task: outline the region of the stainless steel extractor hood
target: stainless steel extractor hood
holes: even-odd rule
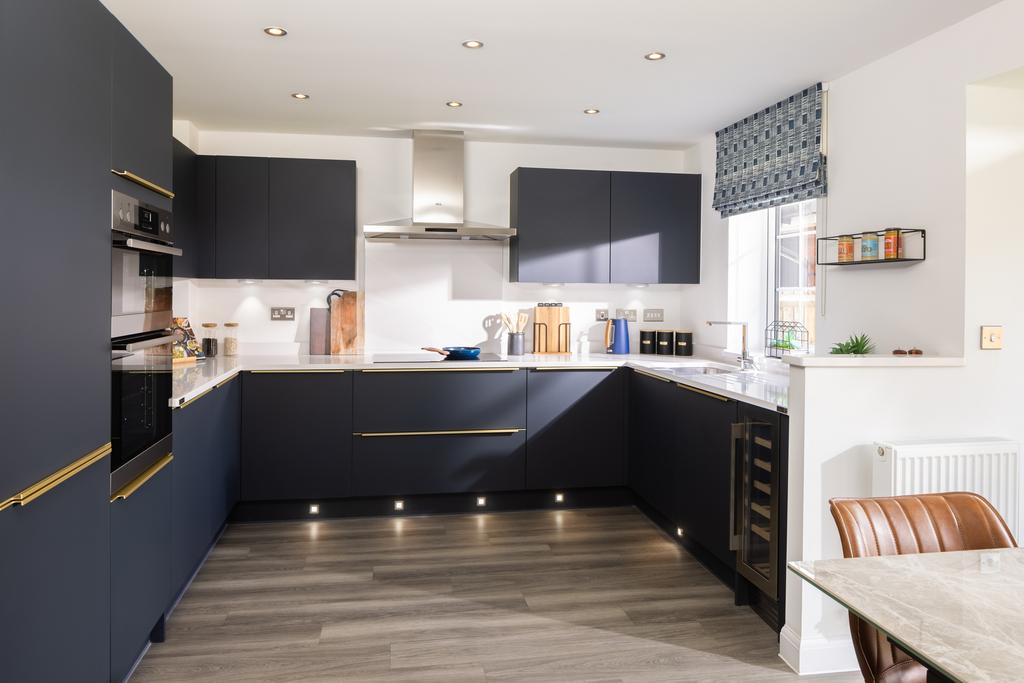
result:
[[[473,240],[505,241],[516,234],[516,229],[464,221],[464,143],[462,131],[418,130],[413,132],[413,209],[411,218],[364,225],[364,237],[369,240],[426,239]]]

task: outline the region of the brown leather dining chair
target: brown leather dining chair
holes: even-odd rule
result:
[[[839,530],[844,557],[854,557],[1016,547],[1016,542],[1002,517],[987,499],[974,493],[952,492],[944,493],[858,499],[836,498],[830,500],[830,508]],[[927,669],[888,641],[886,636],[850,613],[851,635],[860,667],[866,683],[926,683]]]

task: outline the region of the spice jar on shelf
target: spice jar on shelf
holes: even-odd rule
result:
[[[861,240],[861,261],[874,261],[879,259],[879,241],[878,234],[869,232],[863,234]]]
[[[838,238],[838,263],[846,263],[854,261],[854,240],[852,235],[845,235]]]
[[[225,356],[236,356],[238,352],[238,339],[237,334],[239,323],[235,322],[226,322],[224,325],[225,329],[224,338],[223,352]]]
[[[202,343],[203,354],[208,358],[216,357],[218,352],[217,323],[205,322],[201,324],[204,329]]]

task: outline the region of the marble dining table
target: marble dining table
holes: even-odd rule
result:
[[[958,683],[1001,683],[1024,680],[1024,549],[1008,549],[963,551],[790,562],[789,569],[886,635],[889,640],[929,668],[929,681],[954,681]]]

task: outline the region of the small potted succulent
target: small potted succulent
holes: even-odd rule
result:
[[[862,355],[871,354],[875,348],[869,337],[865,334],[852,335],[845,341],[834,344],[830,352],[831,354]]]

